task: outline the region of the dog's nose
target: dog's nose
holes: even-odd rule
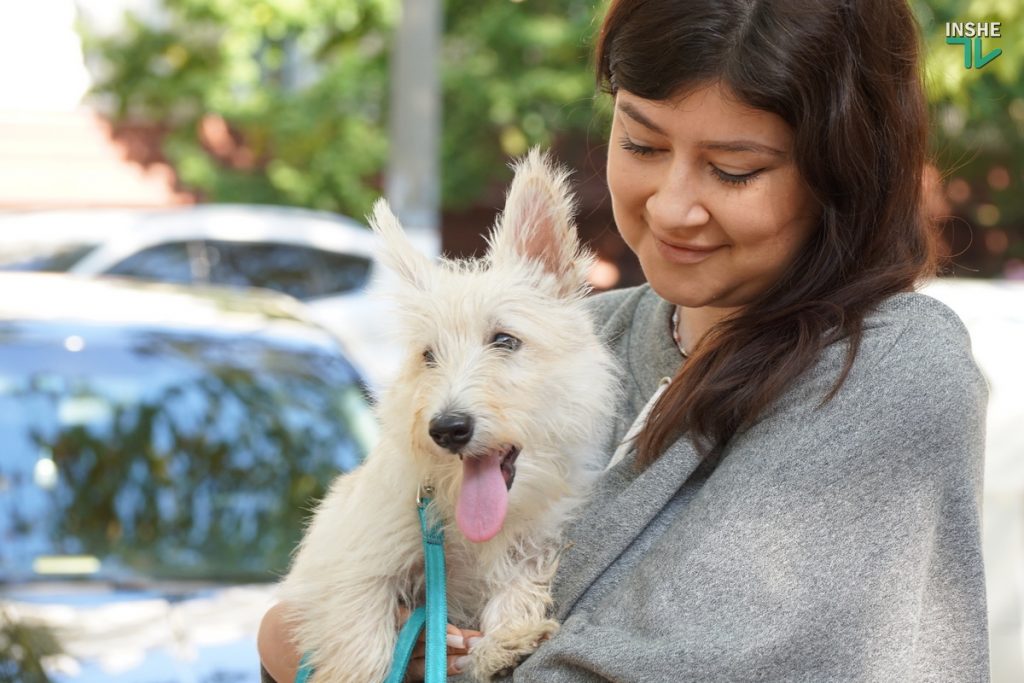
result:
[[[432,439],[440,446],[454,453],[458,453],[472,438],[474,428],[473,419],[468,415],[461,413],[444,413],[433,418],[429,425],[429,433]]]

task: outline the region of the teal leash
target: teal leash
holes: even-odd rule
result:
[[[420,606],[412,612],[400,631],[393,655],[392,666],[385,683],[403,683],[411,656],[420,632],[424,628],[426,620],[426,607]]]
[[[417,506],[420,522],[425,565],[426,595],[426,605],[415,611],[425,610],[426,641],[425,646],[425,674],[424,683],[442,683],[447,681],[447,616],[443,527],[438,526],[430,527],[427,518],[427,509],[433,490],[428,486],[417,495]],[[396,648],[391,673],[385,683],[401,683],[404,678],[411,652],[420,632],[420,627],[402,628]]]
[[[313,672],[313,669],[310,663],[310,652],[306,652],[302,656],[296,676],[295,683],[308,683],[309,679]]]
[[[442,683],[447,681],[447,616],[443,527],[428,525],[426,510],[433,492],[432,487],[426,486],[417,495],[417,507],[420,523],[425,566],[426,594],[426,605],[419,607],[412,612],[400,631],[393,655],[392,666],[384,683],[403,683],[415,644],[422,629],[426,627],[425,670],[424,683]],[[294,683],[308,683],[313,671],[310,661],[310,652],[303,655]]]

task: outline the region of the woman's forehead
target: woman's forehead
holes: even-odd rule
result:
[[[615,115],[660,135],[671,137],[697,138],[707,146],[716,146],[726,151],[745,151],[773,154],[787,154],[792,144],[793,134],[789,125],[777,114],[747,106],[718,84],[694,89],[665,100],[648,100],[620,88],[615,95]],[[719,144],[727,141],[740,142],[745,144]]]

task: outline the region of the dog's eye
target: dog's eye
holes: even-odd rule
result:
[[[423,351],[422,356],[425,364],[429,367],[436,367],[436,359],[431,349],[427,349]]]
[[[491,344],[493,347],[511,351],[515,351],[521,346],[522,342],[517,338],[504,332],[497,332],[491,340]]]

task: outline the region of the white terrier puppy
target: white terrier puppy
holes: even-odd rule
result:
[[[400,276],[398,312],[409,358],[377,407],[381,441],[358,470],[338,478],[319,506],[280,593],[289,606],[299,648],[312,654],[315,682],[376,683],[387,676],[397,638],[399,609],[424,603],[423,557],[416,501],[421,485],[434,488],[428,516],[444,527],[449,621],[485,633],[471,653],[471,675],[482,681],[515,664],[559,628],[548,616],[550,585],[564,541],[560,533],[599,470],[596,461],[609,427],[615,389],[613,362],[596,335],[583,303],[592,256],[578,244],[566,174],[535,149],[518,164],[504,211],[490,237],[488,254],[482,260],[433,263],[415,250],[383,200],[375,206],[371,224],[383,240],[386,264]]]

